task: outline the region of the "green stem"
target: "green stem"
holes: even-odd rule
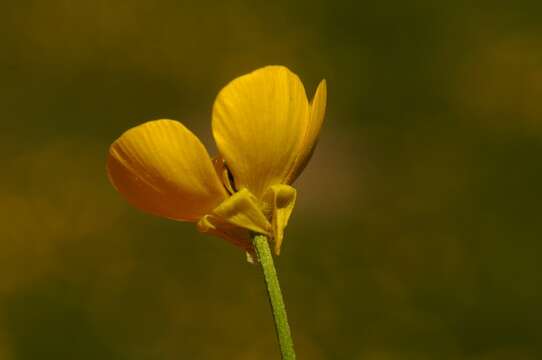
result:
[[[272,309],[276,332],[281,352],[282,360],[295,360],[295,354],[290,329],[287,318],[287,315],[281,292],[279,283],[267,237],[263,235],[256,234],[252,240],[256,252],[257,258],[262,268],[269,298]]]

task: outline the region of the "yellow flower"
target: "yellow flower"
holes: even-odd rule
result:
[[[235,79],[220,91],[215,101],[212,114],[212,130],[220,155],[212,160],[198,138],[179,122],[165,119],[150,121],[126,131],[110,147],[107,165],[109,179],[117,190],[134,206],[148,213],[181,221],[196,222],[199,230],[219,236],[246,250],[251,251],[250,232],[265,234],[274,241],[275,253],[279,254],[285,227],[295,204],[296,190],[290,186],[304,168],[313,152],[323,120],[326,106],[326,82],[322,79],[310,104],[307,99],[303,85],[297,76],[283,66],[267,66]]]

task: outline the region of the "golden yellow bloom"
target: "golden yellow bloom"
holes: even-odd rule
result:
[[[181,221],[196,222],[199,230],[219,236],[246,250],[251,250],[250,232],[265,234],[274,241],[276,254],[279,254],[284,230],[293,209],[297,192],[291,185],[304,168],[313,152],[323,120],[326,106],[326,81],[320,82],[312,103],[308,102],[303,85],[297,76],[283,66],[268,66],[235,79],[222,89],[215,100],[212,116],[212,130],[220,155],[212,160],[205,148],[196,136],[180,123],[172,120],[153,120],[128,130],[111,145],[107,164],[109,179],[117,190],[134,206],[149,213]]]

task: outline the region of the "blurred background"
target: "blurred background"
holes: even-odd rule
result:
[[[259,269],[244,262],[244,254],[221,239],[200,235],[193,225],[148,216],[131,207],[110,187],[104,170],[108,145],[125,130],[147,120],[166,117],[183,121],[216,154],[210,131],[211,107],[217,92],[231,79],[267,64],[284,64],[300,75],[311,98],[319,80],[326,77],[329,91],[327,119],[314,157],[297,184],[298,202],[277,264],[300,359],[394,360],[399,359],[542,359],[542,215],[542,30],[540,1],[495,2],[487,1],[278,1],[262,3],[247,1],[55,1],[5,1],[0,24],[0,162],[0,360],[55,359],[279,359],[271,317]]]

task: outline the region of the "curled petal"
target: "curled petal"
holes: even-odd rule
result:
[[[146,212],[176,220],[195,221],[211,211],[226,198],[227,194],[216,173],[208,153],[198,138],[180,123],[172,120],[156,120],[142,124],[127,131],[111,145],[107,163],[108,175],[115,188],[134,206]]]
[[[286,183],[290,184],[294,182],[304,169],[309,161],[314,151],[323,122],[326,110],[327,94],[327,88],[326,81],[325,79],[320,82],[317,88],[315,95],[310,106],[310,116],[306,128],[304,136],[298,157],[288,176]]]
[[[270,207],[272,214],[272,220],[273,234],[275,246],[274,250],[276,255],[279,255],[284,234],[284,229],[287,224],[294,207],[296,198],[296,191],[292,186],[280,184],[271,186],[265,194],[264,201],[269,209]]]
[[[236,189],[247,188],[260,200],[269,186],[285,182],[297,159],[309,117],[309,106],[303,85],[297,76],[283,66],[268,66],[235,79],[220,91],[214,104],[212,125],[214,137],[220,152],[233,175]]]

